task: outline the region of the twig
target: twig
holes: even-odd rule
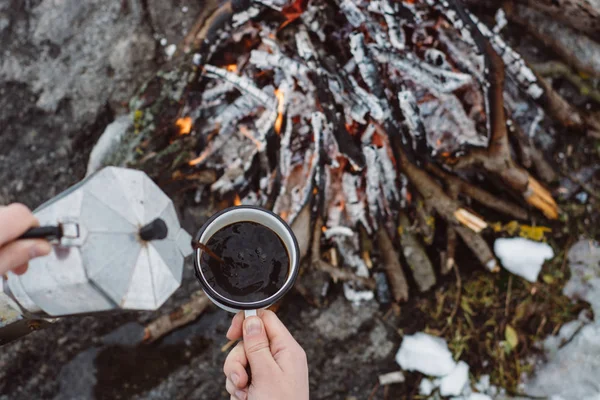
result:
[[[592,187],[585,182],[573,175],[567,172],[563,171],[561,171],[562,175],[566,177],[568,179],[579,185],[579,186],[591,196],[598,200],[600,200],[600,193],[597,191]]]
[[[442,275],[447,275],[452,268],[456,268],[455,260],[456,242],[457,239],[456,232],[452,226],[448,226],[446,230],[447,236],[447,243],[445,255],[442,259],[441,271]]]
[[[532,139],[527,136],[519,124],[513,123],[509,131],[516,140],[520,150],[521,156],[521,161],[527,168],[534,167],[538,175],[544,182],[549,183],[556,180],[556,173],[554,170],[544,157],[543,152],[532,143]]]
[[[423,246],[417,237],[412,231],[410,227],[410,222],[408,218],[404,213],[400,213],[398,225],[399,237],[405,259],[408,265],[420,291],[425,292],[435,285],[436,279],[432,264]]]
[[[232,347],[235,345],[236,345],[239,340],[231,340],[226,343],[226,344],[221,347],[221,352],[223,353],[227,351]]]
[[[513,280],[513,276],[511,273],[509,276],[508,284],[507,295],[505,303],[505,318],[508,318],[509,309],[511,297],[512,285]]]
[[[401,265],[399,261],[399,257],[396,252],[395,247],[384,227],[380,226],[377,232],[377,236],[378,244],[389,281],[394,299],[397,302],[407,301],[409,295],[408,284]]]
[[[452,184],[457,186],[458,191],[490,208],[514,217],[521,220],[526,220],[528,216],[527,212],[517,205],[496,197],[488,192],[461,179],[456,176],[446,172],[433,164],[428,163],[425,168],[444,180],[449,184]]]
[[[587,83],[588,82],[564,63],[556,60],[541,63],[531,64],[535,71],[543,77],[547,77],[554,78],[559,77],[568,80],[571,84],[577,88],[580,94],[590,99],[600,103],[600,90],[598,90],[593,86]]]
[[[341,281],[350,281],[359,282],[367,288],[373,290],[376,288],[376,282],[371,278],[358,276],[352,272],[341,268],[335,267],[321,259],[321,250],[320,241],[322,234],[323,221],[321,216],[318,216],[314,225],[312,246],[311,247],[311,263],[313,267],[329,274],[334,282]]]
[[[377,381],[369,395],[368,400],[372,400],[374,399],[377,392],[380,386],[380,385],[379,381]]]
[[[208,297],[201,291],[196,291],[192,296],[191,300],[182,305],[172,312],[161,316],[147,325],[144,330],[143,343],[151,343],[155,341],[176,329],[193,321],[198,318],[210,303]]]

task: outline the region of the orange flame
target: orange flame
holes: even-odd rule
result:
[[[226,66],[226,70],[230,72],[237,72],[237,68],[238,69],[236,64],[230,64]]]
[[[179,129],[179,135],[187,135],[191,132],[192,124],[192,118],[188,116],[187,116],[183,118],[179,118],[175,123],[175,124]]]
[[[278,115],[275,123],[274,128],[277,134],[280,134],[283,122],[285,106],[285,99],[283,91],[279,90],[280,89],[275,89],[275,95],[278,101],[278,105],[277,109]]]
[[[238,206],[242,205],[241,199],[240,198],[238,194],[236,193],[234,200],[234,206]]]
[[[281,211],[279,214],[282,219],[287,220],[287,218],[289,214],[287,211]]]
[[[327,227],[326,226],[322,226],[321,230],[322,230],[323,233],[327,231]]]

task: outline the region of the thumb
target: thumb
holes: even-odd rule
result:
[[[245,319],[243,323],[243,339],[244,349],[254,378],[260,375],[269,375],[280,368],[275,361],[271,352],[269,340],[262,320],[256,316],[252,316]]]

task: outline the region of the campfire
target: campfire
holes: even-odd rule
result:
[[[171,179],[202,177],[199,190],[237,204],[250,204],[272,209],[292,226],[301,243],[301,253],[312,267],[328,272],[334,280],[343,281],[348,297],[377,289],[381,299],[388,284],[394,301],[406,301],[409,290],[405,271],[410,271],[420,291],[428,290],[436,283],[435,269],[445,275],[454,268],[456,248],[462,240],[483,267],[496,272],[499,265],[486,239],[493,237],[492,224],[558,218],[560,211],[545,185],[554,179],[554,173],[537,142],[543,135],[554,135],[555,123],[579,129],[585,120],[537,76],[495,30],[465,9],[458,0],[443,1],[284,1],[264,0],[253,2],[228,2],[213,13],[185,42],[189,52],[179,73],[148,83],[135,104],[142,164],[155,157],[169,139],[167,155],[175,149],[189,158],[168,158]],[[156,119],[143,118],[147,109],[161,112]],[[440,254],[441,266],[433,265],[431,254]],[[385,265],[384,279],[373,265]]]

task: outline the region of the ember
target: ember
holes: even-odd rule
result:
[[[190,134],[192,126],[192,118],[188,116],[187,117],[181,118],[177,120],[175,124],[179,129],[179,134],[182,135],[186,135]]]

